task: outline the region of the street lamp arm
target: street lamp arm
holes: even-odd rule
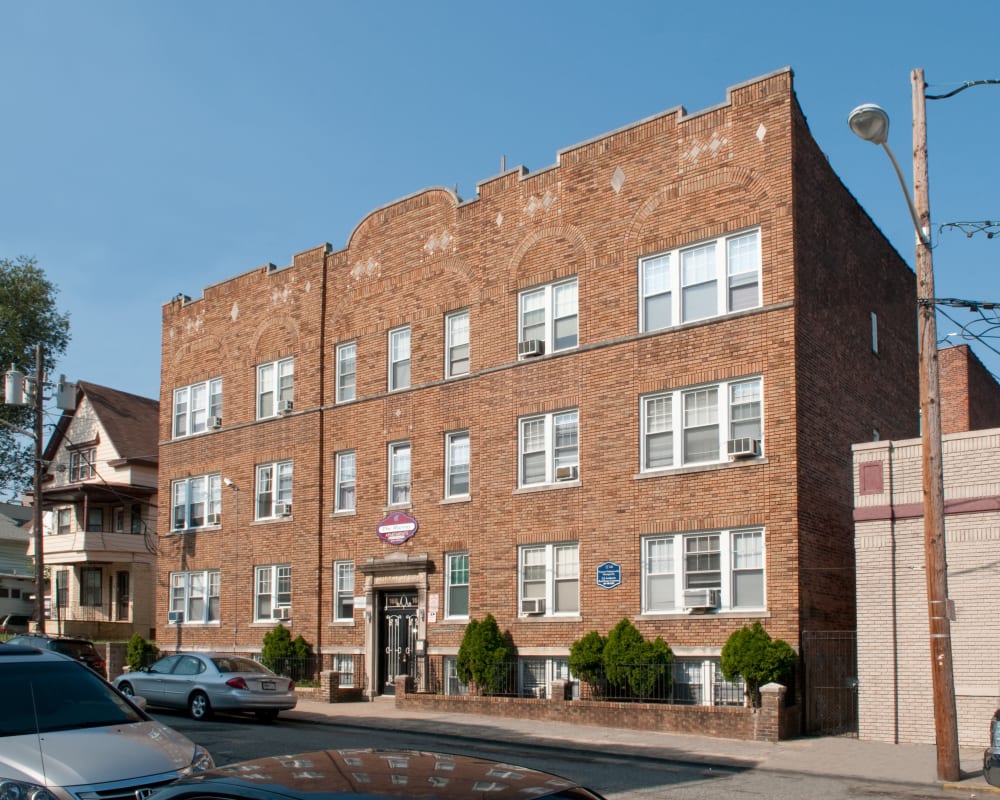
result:
[[[929,100],[937,100],[949,98],[971,87],[981,85],[1000,85],[1000,79],[980,79],[982,80],[967,81],[957,88],[944,94],[936,95],[925,94],[925,98]]]
[[[919,218],[904,177],[897,161],[892,151],[887,142],[883,142],[881,145],[887,154],[894,168],[905,198],[914,225],[915,231],[920,242],[927,247],[931,247],[931,241],[929,236],[920,225]]]

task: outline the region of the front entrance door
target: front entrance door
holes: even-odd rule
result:
[[[380,649],[379,681],[381,694],[394,694],[394,682],[397,677],[410,675],[415,656],[417,634],[416,615],[417,598],[416,591],[384,593],[381,598]]]

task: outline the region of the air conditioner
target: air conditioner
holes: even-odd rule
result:
[[[292,610],[290,606],[280,607],[274,609],[273,615],[273,619],[281,621],[286,621],[290,620]]]
[[[760,455],[760,441],[749,437],[743,437],[729,440],[728,439],[727,448],[728,455],[733,458],[742,458],[755,457]]]
[[[293,409],[293,400],[286,400],[278,402],[278,414],[285,414],[290,413]]]
[[[555,479],[558,481],[564,481],[577,480],[579,476],[579,469],[577,465],[573,465],[571,466],[561,466],[556,468],[555,473]]]
[[[220,523],[221,515],[218,513],[211,513],[206,516],[206,525],[216,525]]]
[[[278,503],[276,506],[276,515],[284,517],[291,516],[292,512],[292,503]]]
[[[532,339],[519,342],[518,347],[518,355],[519,359],[537,357],[544,354],[544,341],[536,339]]]
[[[217,429],[221,428],[222,424],[222,420],[221,416],[210,416],[208,419],[208,427],[211,429]]]
[[[169,611],[168,614],[168,624],[178,624],[184,622],[184,611]]]
[[[531,599],[523,599],[521,602],[521,613],[524,615],[541,615],[545,613],[545,598],[533,598]]]
[[[684,590],[684,607],[689,610],[702,609],[712,609],[717,607],[719,590],[715,589],[694,589],[694,590]]]

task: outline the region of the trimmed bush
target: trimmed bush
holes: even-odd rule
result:
[[[607,640],[596,631],[591,631],[581,639],[574,642],[570,649],[568,666],[572,674],[581,680],[593,685],[597,684],[603,675],[603,657]]]
[[[797,660],[794,650],[783,639],[773,639],[758,621],[731,634],[721,652],[721,669],[725,679],[731,681],[739,677],[744,681],[748,704],[755,708],[760,706],[760,687],[770,682],[780,682],[793,674]]]
[[[159,649],[154,643],[146,640],[138,633],[134,633],[127,643],[126,662],[130,671],[137,671],[153,663],[159,656]]]
[[[506,688],[508,673],[516,657],[513,647],[500,631],[497,622],[490,613],[481,622],[471,619],[466,627],[457,657],[456,667],[459,679],[463,682],[475,686],[481,694],[488,695],[500,693]]]
[[[295,680],[300,680],[311,675],[313,652],[312,646],[300,635],[293,640],[288,629],[279,624],[264,636],[261,654],[261,662],[274,672],[290,677]]]
[[[603,652],[603,659],[606,677],[609,683],[620,691],[630,693],[637,698],[648,698],[668,695],[672,680],[671,668],[673,659],[672,650],[661,637],[648,643],[635,626],[624,617],[609,634]]]

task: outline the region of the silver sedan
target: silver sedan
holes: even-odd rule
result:
[[[280,711],[294,708],[297,702],[293,680],[277,675],[261,664],[249,658],[222,653],[178,653],[164,657],[149,667],[117,677],[112,683],[126,696],[142,696],[150,706],[186,709],[195,720],[208,719],[214,711],[253,713],[264,722],[274,720]]]

